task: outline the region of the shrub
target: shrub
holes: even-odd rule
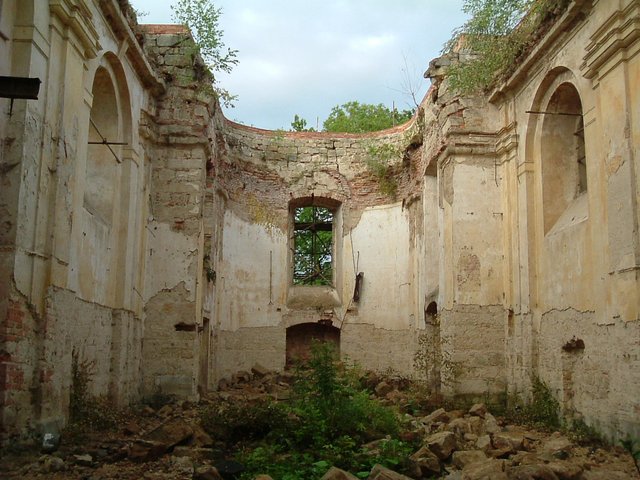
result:
[[[528,403],[524,404],[516,397],[509,397],[506,402],[508,405],[504,414],[508,421],[529,424],[537,427],[557,429],[561,426],[560,409],[560,405],[548,386],[541,380],[537,377],[532,378],[532,395],[531,399]]]
[[[266,473],[277,479],[294,480],[321,477],[331,465],[348,470],[367,474],[375,462],[394,467],[402,466],[413,447],[397,440],[383,440],[375,452],[361,448],[362,442],[398,433],[399,424],[395,411],[380,404],[361,388],[351,369],[339,364],[335,349],[328,343],[313,343],[311,357],[307,364],[297,370],[291,402],[279,404],[269,401],[248,406],[225,406],[204,415],[203,420],[206,429],[218,438],[229,434],[235,440],[261,440],[261,444],[246,447],[237,459],[247,466],[247,473],[242,478],[251,479],[255,473]]]
[[[125,421],[130,416],[127,410],[116,407],[107,397],[93,396],[89,393],[89,388],[93,374],[93,363],[85,360],[80,360],[78,353],[74,351],[72,355],[72,377],[69,408],[69,423],[66,429],[67,436],[79,436],[94,431],[103,431],[112,429]]]

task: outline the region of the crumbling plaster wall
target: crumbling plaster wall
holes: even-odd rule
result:
[[[91,375],[90,393],[110,397],[113,402],[124,404],[140,397],[140,360],[143,330],[141,297],[144,262],[145,173],[143,155],[137,129],[142,109],[148,109],[154,93],[163,86],[149,65],[117,1],[46,2],[23,0],[2,2],[3,55],[1,71],[6,75],[39,78],[42,82],[37,100],[16,100],[9,116],[9,102],[2,99],[0,174],[0,208],[2,212],[0,300],[0,405],[2,442],[14,436],[60,428],[67,420],[73,358],[87,367]],[[94,133],[89,121],[98,118],[91,110],[97,101],[94,79],[101,75],[106,81],[114,134],[107,141],[128,144],[113,147],[114,155],[103,155],[114,178],[108,191],[110,208],[98,222],[85,197],[93,180],[87,167],[99,146],[87,146]]]
[[[638,228],[637,131],[638,2],[575,2],[571,2],[546,28],[539,41],[521,58],[509,77],[487,95],[462,97],[453,95],[443,74],[452,58],[435,59],[427,73],[435,83],[423,106],[426,120],[424,150],[428,159],[426,172],[437,175],[439,215],[440,272],[437,327],[427,329],[440,343],[440,377],[443,394],[474,395],[507,391],[528,399],[532,378],[537,377],[550,386],[569,418],[585,421],[611,437],[637,436],[640,389],[638,372]],[[574,170],[573,166],[542,174],[552,163],[545,156],[551,153],[575,162],[574,140],[558,138],[559,130],[544,127],[546,114],[529,114],[553,110],[551,99],[560,87],[577,92],[579,100],[571,106],[582,110],[586,159],[586,191],[573,178],[561,178],[565,183],[576,182],[574,199],[554,199],[551,184]],[[581,134],[576,118],[574,131],[565,130],[572,137]],[[562,200],[565,211],[550,214]],[[436,224],[425,216],[425,223]]]
[[[381,369],[392,368],[411,374],[416,332],[423,315],[418,313],[417,270],[418,253],[414,241],[416,219],[422,212],[420,171],[423,167],[419,147],[421,140],[421,117],[393,130],[364,136],[262,131],[221,120],[213,184],[220,202],[225,205],[221,220],[221,230],[213,251],[215,258],[215,315],[219,338],[215,347],[218,379],[242,368],[248,370],[256,361],[269,368],[283,369],[285,362],[286,328],[300,323],[326,321],[341,329],[341,353],[367,367]],[[291,285],[290,200],[324,198],[339,202],[334,224],[334,287],[304,287]],[[366,162],[377,160],[389,164],[389,178],[398,183],[395,194],[385,193]],[[351,301],[357,272],[365,272],[360,302]],[[391,146],[393,152],[389,157],[377,158],[381,144]],[[256,342],[256,332],[273,341]],[[243,352],[238,346],[246,343],[253,346]]]
[[[507,391],[527,398],[533,376],[549,384],[569,418],[582,419],[614,437],[639,436],[640,386],[639,181],[638,170],[640,67],[637,0],[570,2],[506,79],[487,95],[460,97],[451,92],[443,75],[449,58],[436,59],[427,71],[434,83],[413,121],[391,130],[362,136],[263,131],[224,120],[184,28],[150,25],[139,31],[117,0],[62,0],[50,2],[6,0],[1,3],[1,74],[42,78],[40,99],[14,102],[12,114],[0,116],[0,404],[3,438],[66,422],[73,356],[93,364],[92,393],[123,403],[158,392],[196,398],[198,389],[215,388],[219,379],[258,362],[274,370],[285,367],[287,327],[325,321],[340,329],[341,353],[366,367],[426,377],[429,387],[448,396],[499,397]],[[549,191],[545,180],[544,116],[526,112],[548,108],[551,95],[565,82],[579,94],[584,122],[587,187],[549,229]],[[290,201],[314,198],[336,203],[333,287],[292,287]],[[110,218],[99,220],[85,194],[95,191],[89,161],[94,161],[88,128],[92,106],[99,103],[94,78],[108,74],[118,106],[116,136],[129,145],[114,148],[122,163],[110,164]],[[360,302],[352,302],[356,272],[365,272]],[[415,353],[434,362],[428,369],[415,362]]]
[[[211,153],[210,139],[214,137],[212,120],[215,110],[219,111],[206,69],[197,55],[187,30],[181,26],[144,26],[146,51],[155,62],[160,73],[166,81],[167,89],[158,101],[145,133],[151,145],[149,154],[152,158],[150,170],[150,207],[147,225],[147,269],[144,296],[145,333],[142,355],[143,395],[162,393],[196,398],[201,373],[200,364],[209,362],[209,358],[201,358],[202,336],[211,334],[203,330],[203,310],[204,286],[208,282],[203,272],[205,236],[204,210],[206,203],[206,172]],[[209,355],[205,348],[202,354]]]
[[[432,79],[433,87],[421,105],[425,110],[424,149],[426,167],[423,194],[425,204],[435,205],[434,213],[425,211],[424,223],[422,272],[425,278],[422,293],[425,297],[423,307],[426,330],[420,341],[426,378],[431,389],[448,397],[490,398],[496,400],[504,396],[506,385],[504,331],[508,310],[503,294],[505,274],[502,265],[504,251],[503,230],[504,226],[502,196],[503,171],[496,149],[500,127],[495,108],[480,96],[461,97],[451,90],[443,74],[449,64],[448,57],[433,60],[426,74]],[[434,272],[438,282],[433,284]]]
[[[509,390],[526,396],[531,377],[538,377],[549,385],[569,418],[585,421],[611,437],[637,436],[640,429],[638,418],[640,392],[639,357],[640,336],[638,266],[638,117],[640,109],[637,92],[639,64],[638,1],[614,2],[572,2],[510,77],[494,91],[492,99],[504,121],[504,190],[506,258],[510,281],[505,286],[505,295],[513,313],[508,319],[506,336]],[[527,111],[553,111],[549,98],[563,84],[571,84],[579,94],[583,114],[587,185],[586,193],[576,196],[551,228],[545,226],[546,209],[554,207],[544,194],[547,183],[542,173],[549,159],[545,157],[545,145],[558,141],[544,135],[545,114],[533,115]],[[575,153],[568,151],[563,155],[569,160]],[[555,176],[567,175],[559,169]]]

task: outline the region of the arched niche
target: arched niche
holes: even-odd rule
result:
[[[80,231],[81,252],[79,260],[79,290],[83,298],[111,305],[124,306],[123,289],[131,289],[130,276],[125,271],[133,267],[126,265],[128,243],[126,231],[131,222],[128,216],[136,214],[130,206],[131,191],[135,191],[132,174],[131,157],[131,108],[126,76],[118,58],[112,53],[106,53],[97,64],[91,82],[91,105],[88,126],[86,124],[88,144],[84,167],[83,218]]]
[[[566,82],[559,85],[553,92],[545,108],[546,113],[543,117],[541,135],[541,145],[542,189],[545,233],[549,232],[572,202],[587,191],[586,165],[582,103],[578,91],[572,83]]]
[[[286,333],[286,365],[289,367],[299,362],[308,360],[311,355],[312,346],[314,342],[326,342],[332,345],[335,349],[336,353],[339,353],[340,337],[340,329],[328,323],[320,322],[315,323],[310,322],[293,325],[287,328]]]
[[[577,202],[587,191],[587,175],[582,101],[574,75],[569,69],[558,67],[549,72],[540,86],[532,105],[528,126],[526,145],[526,154],[528,161],[533,160],[537,167],[539,185],[538,198],[533,204],[537,204],[544,234],[549,233],[556,225],[566,223],[565,212],[570,211],[572,219],[585,217],[588,212],[582,212],[587,206],[586,201]]]
[[[95,73],[92,90],[93,99],[90,116],[85,181],[84,206],[93,215],[106,224],[111,226],[117,178],[117,166],[120,161],[122,149],[120,144],[122,132],[118,98],[116,94],[112,72],[104,66],[99,66]],[[106,140],[106,144],[100,143]]]

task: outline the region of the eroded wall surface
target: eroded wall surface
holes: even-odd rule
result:
[[[503,291],[513,313],[508,317],[506,334],[508,382],[510,392],[527,395],[531,378],[538,377],[550,386],[569,420],[585,421],[610,437],[637,436],[640,387],[638,347],[640,343],[638,264],[638,111],[637,83],[640,58],[638,54],[638,1],[571,3],[510,78],[495,91],[493,100],[504,120],[502,137],[507,141],[499,164],[504,164],[503,201],[505,216],[506,267],[510,278]]]
[[[640,139],[639,1],[593,2],[574,1],[557,11],[511,72],[484,95],[461,96],[450,90],[445,74],[456,53],[433,61],[427,73],[434,83],[411,122],[390,130],[366,135],[277,132],[240,126],[223,118],[206,74],[183,26],[137,26],[126,3],[110,0],[8,1],[0,2],[0,74],[41,78],[39,100],[9,102],[0,98],[0,299],[0,407],[3,439],[62,426],[67,420],[74,362],[91,367],[91,393],[124,404],[157,393],[195,398],[225,377],[258,364],[279,371],[317,335],[335,342],[343,356],[371,369],[394,371],[424,379],[433,394],[474,399],[504,399],[508,393],[529,400],[532,380],[539,378],[551,388],[568,419],[584,421],[612,437],[640,436],[640,331],[638,146]],[[334,211],[330,286],[293,285],[293,208],[305,205],[329,206]],[[363,274],[356,296],[356,277]]]
[[[154,60],[160,75],[165,79],[168,89],[158,100],[146,134],[150,144],[150,208],[147,229],[146,272],[144,294],[145,334],[142,355],[142,387],[144,395],[163,394],[196,398],[200,372],[202,336],[211,334],[203,330],[203,287],[206,283],[203,272],[205,233],[204,217],[207,164],[211,155],[212,115],[217,106],[204,68],[183,26],[144,26],[146,51]]]
[[[38,100],[2,100],[2,188],[2,268],[0,308],[0,374],[3,439],[26,432],[60,428],[66,421],[73,364],[84,365],[91,375],[90,393],[110,397],[116,402],[124,404],[140,397],[139,374],[142,331],[142,303],[134,291],[141,291],[144,272],[142,233],[144,217],[144,167],[137,130],[141,109],[151,101],[150,90],[162,87],[147,63],[119,4],[112,2],[78,2],[2,1],[3,75],[41,79]],[[115,143],[110,149],[94,142],[105,140]]]
[[[545,25],[539,41],[518,60],[511,73],[485,95],[461,97],[452,93],[444,73],[456,54],[432,61],[428,73],[436,89],[423,103],[426,121],[424,148],[428,158],[426,173],[436,171],[439,214],[437,227],[440,235],[438,314],[425,333],[440,341],[437,347],[425,342],[440,362],[427,376],[439,373],[442,392],[449,395],[510,394],[529,400],[532,380],[538,378],[550,387],[569,421],[584,421],[613,438],[637,435],[640,381],[637,374],[639,335],[637,136],[638,2],[572,2]],[[429,128],[429,118],[437,118],[436,128]],[[425,215],[425,223],[436,223]]]
[[[2,100],[0,173],[2,225],[0,236],[0,405],[3,442],[12,437],[60,429],[68,421],[70,393],[74,388],[74,366],[84,369],[89,379],[89,394],[123,405],[160,391],[194,397],[198,379],[202,291],[204,183],[214,102],[212,92],[198,87],[203,68],[192,47],[188,53],[189,35],[183,27],[163,27],[141,31],[126,1],[1,1],[2,75],[41,79],[38,100]]]
[[[419,194],[421,183],[413,174],[423,168],[420,147],[422,134],[420,118],[392,131],[366,136],[268,132],[224,122],[218,135],[213,187],[225,208],[221,215],[221,233],[213,248],[215,259],[215,315],[219,336],[215,347],[218,379],[241,369],[249,369],[256,361],[267,367],[281,369],[285,366],[287,329],[298,324],[323,322],[340,330],[340,348],[343,355],[372,368],[394,368],[405,373],[412,372],[413,344],[418,330],[416,265],[418,258],[413,240],[416,219],[423,209]],[[328,202],[335,207],[333,250],[333,278],[330,286],[301,286],[292,284],[292,206],[301,202]],[[353,301],[356,274],[365,274],[359,301]],[[377,162],[388,170],[385,178],[377,177],[367,162]],[[270,340],[259,344],[256,331]],[[388,180],[394,182],[389,191],[383,187]],[[238,347],[247,343],[246,351]]]

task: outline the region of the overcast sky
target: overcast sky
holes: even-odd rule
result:
[[[318,118],[320,127],[333,106],[354,100],[364,103],[382,103],[391,108],[394,102],[398,109],[414,107],[407,90],[417,90],[420,101],[430,83],[422,77],[430,60],[437,56],[453,29],[464,23],[465,17],[461,11],[463,0],[215,0],[214,4],[223,10],[220,24],[224,32],[223,40],[228,47],[238,50],[239,63],[230,75],[218,75],[222,85],[238,97],[235,108],[225,110],[226,117],[241,123],[267,129],[288,129],[295,114],[299,114],[315,128]],[[147,14],[138,19],[142,23],[174,23],[170,6],[175,0],[129,0],[136,9]]]

